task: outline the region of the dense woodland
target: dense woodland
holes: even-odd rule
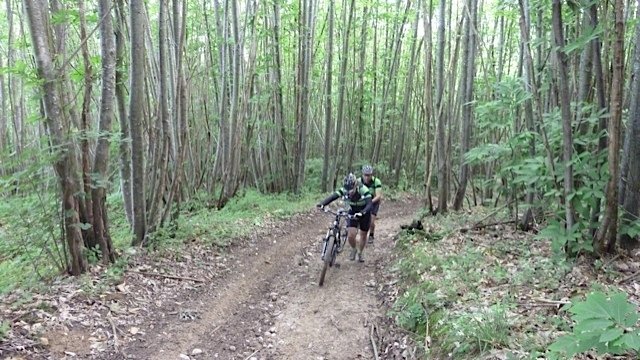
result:
[[[355,171],[364,163],[371,163],[386,185],[412,190],[425,198],[425,206],[435,213],[477,205],[508,205],[523,230],[542,223],[558,252],[604,254],[637,246],[640,187],[640,24],[637,20],[638,1],[489,0],[442,1],[316,0],[280,1],[5,0],[0,13],[0,166],[2,197],[18,198],[46,192],[57,193],[55,222],[69,271],[77,275],[87,270],[87,249],[96,248],[105,264],[115,260],[106,197],[117,193],[134,234],[132,244],[145,244],[152,233],[170,226],[184,210],[183,203],[196,199],[219,209],[246,187],[269,193],[313,191],[320,194],[334,187],[348,171]]]

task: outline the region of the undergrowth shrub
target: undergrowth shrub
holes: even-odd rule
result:
[[[636,305],[628,301],[627,294],[618,292],[609,294],[597,291],[588,295],[585,301],[574,301],[564,309],[572,314],[571,318],[574,324],[571,333],[561,336],[549,346],[549,359],[565,359],[592,349],[602,355],[606,354],[621,355],[632,353],[637,358],[640,347],[640,329],[637,325],[639,315]]]

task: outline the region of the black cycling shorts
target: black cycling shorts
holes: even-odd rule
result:
[[[349,219],[347,224],[347,228],[352,227],[358,228],[363,231],[369,231],[371,219],[370,213],[366,213],[368,214],[365,214],[361,217],[357,219]]]

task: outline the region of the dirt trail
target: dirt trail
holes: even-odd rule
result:
[[[384,314],[376,297],[376,268],[385,266],[393,245],[392,237],[399,231],[399,225],[410,222],[419,205],[417,201],[402,200],[384,202],[377,225],[375,246],[365,249],[366,262],[362,264],[347,260],[347,250],[338,257],[339,267],[329,269],[324,287],[318,287],[317,282],[320,271],[319,241],[331,222],[331,216],[313,212],[297,218],[279,228],[278,232],[263,236],[233,250],[231,256],[236,263],[229,264],[229,273],[219,278],[198,296],[179,305],[173,311],[181,316],[169,316],[165,313],[159,313],[144,322],[145,333],[140,340],[126,345],[120,350],[127,358],[168,360],[183,359],[372,359],[373,355],[369,339],[370,320]]]

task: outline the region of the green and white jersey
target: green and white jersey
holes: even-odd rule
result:
[[[365,182],[363,177],[360,178],[360,182],[369,188],[372,197],[373,199],[376,195],[376,190],[382,188],[382,184],[379,178],[375,177],[372,176],[370,184]]]
[[[353,208],[360,208],[366,205],[367,198],[372,199],[371,193],[368,187],[364,185],[360,185],[357,190],[354,196],[348,197],[348,191],[343,187],[338,190],[334,193],[340,197],[347,195],[344,200],[346,204]]]

